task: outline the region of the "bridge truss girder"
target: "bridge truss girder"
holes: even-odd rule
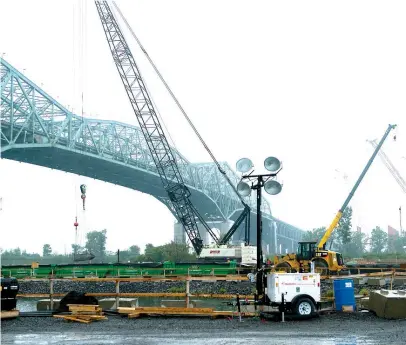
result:
[[[154,175],[158,175],[156,168],[140,129],[135,126],[114,121],[87,118],[76,115],[61,104],[24,75],[3,59],[0,59],[0,86],[1,154],[7,156],[5,151],[22,148],[26,149],[39,148],[61,148],[78,154],[89,155],[114,163],[146,171]],[[183,178],[188,187],[207,196],[213,203],[212,211],[201,214],[205,220],[227,220],[237,209],[241,208],[241,203],[230,186],[226,182],[214,163],[191,163],[176,149],[172,148],[179,168]],[[239,182],[239,177],[226,162],[219,163],[235,185]],[[262,207],[264,214],[271,216],[270,204],[264,199]],[[163,203],[173,212],[167,198],[163,195],[153,195]],[[250,207],[255,208],[256,199],[254,194],[245,200]]]

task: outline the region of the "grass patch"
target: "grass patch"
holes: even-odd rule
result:
[[[334,294],[333,290],[327,290],[325,294],[325,297],[333,297],[334,295]]]
[[[365,289],[367,288],[362,288],[359,292],[359,294],[365,296],[369,296],[369,290]]]

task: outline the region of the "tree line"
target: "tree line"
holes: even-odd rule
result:
[[[352,231],[352,208],[348,207],[344,212],[336,228],[326,244],[326,249],[329,249],[340,252],[348,259],[352,258],[371,257],[379,257],[406,256],[406,251],[403,247],[406,246],[406,237],[398,234],[390,236],[382,229],[378,226],[372,229],[370,237],[360,231]],[[319,241],[326,231],[326,227],[320,227],[306,232],[302,240],[305,241]]]
[[[106,251],[107,230],[91,231],[86,234],[86,242],[83,247],[72,243],[72,254],[61,254],[54,252],[50,244],[43,244],[42,255],[38,253],[29,253],[19,248],[1,251],[1,265],[20,264],[30,264],[34,261],[43,264],[73,264],[73,254],[85,251],[91,252],[95,257],[91,263],[115,263],[157,262],[171,261],[176,262],[196,262],[196,255],[190,253],[190,248],[185,244],[180,244],[172,242],[159,246],[147,244],[143,253],[138,245],[132,245],[117,252]],[[342,253],[347,261],[352,258],[373,257],[387,258],[396,257],[406,257],[406,236],[390,236],[378,226],[373,229],[370,237],[359,231],[352,231],[352,208],[348,207],[344,212],[336,228],[326,244],[326,249],[337,251]],[[314,241],[319,242],[326,230],[324,226],[306,232],[301,241]]]
[[[162,262],[166,261],[187,262],[196,262],[196,256],[189,253],[188,245],[171,242],[160,246],[155,246],[151,244],[147,244],[142,255],[139,245],[132,245],[128,247],[114,252],[106,250],[107,230],[91,231],[86,234],[86,242],[84,246],[76,244],[72,244],[72,253],[66,254],[61,254],[54,252],[50,244],[43,244],[42,255],[38,253],[29,253],[19,248],[7,250],[1,252],[1,264],[4,265],[30,264],[34,261],[43,264],[69,264],[73,263],[74,253],[89,252],[96,257],[90,261],[93,263],[124,263],[149,262]]]

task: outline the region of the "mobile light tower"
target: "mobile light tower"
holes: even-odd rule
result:
[[[263,186],[267,194],[276,195],[280,193],[282,189],[282,185],[275,178],[282,168],[281,162],[276,157],[269,157],[264,160],[264,168],[271,173],[253,175],[254,169],[253,171],[254,166],[251,160],[247,158],[243,158],[237,161],[236,166],[237,171],[243,174],[240,181],[237,186],[237,190],[240,195],[244,197],[250,196],[252,190],[257,190],[257,263],[256,286],[255,302],[259,301],[257,297],[263,294],[263,273],[262,242],[262,216],[261,209],[262,195],[261,191]],[[251,183],[244,182],[244,180],[247,180]]]

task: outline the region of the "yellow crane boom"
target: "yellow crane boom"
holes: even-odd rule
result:
[[[371,165],[379,151],[385,141],[391,130],[395,128],[398,125],[389,125],[378,145],[376,147],[373,153],[351,191],[330,225],[327,229],[325,233],[317,245],[317,249],[324,249],[326,243],[335,228],[340,220],[344,211],[348,205],[361,182]]]

